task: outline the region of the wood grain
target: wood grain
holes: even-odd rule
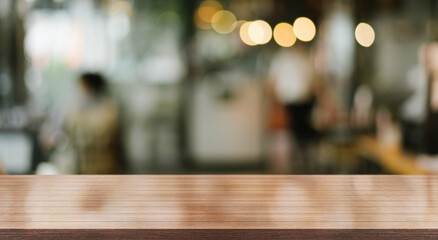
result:
[[[83,176],[0,176],[0,239],[207,239],[333,239],[394,239],[438,239],[438,176],[372,176],[366,175],[338,176],[228,175],[179,175]]]

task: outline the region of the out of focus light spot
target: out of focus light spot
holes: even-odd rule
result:
[[[231,32],[236,28],[237,24],[237,20],[235,16],[232,12],[224,10],[220,10],[215,13],[212,18],[211,23],[212,21],[212,26],[215,31],[222,34],[227,34]]]
[[[78,25],[73,25],[71,30],[69,47],[65,50],[65,59],[68,66],[72,69],[76,69],[79,67],[83,60],[84,56],[84,37],[81,30]]]
[[[375,33],[373,29],[369,24],[365,23],[359,23],[356,28],[355,32],[355,36],[357,41],[361,46],[368,47],[372,45],[375,39]]]
[[[207,23],[200,20],[198,14],[196,14],[195,17],[195,23],[197,27],[205,30],[210,29],[211,29],[211,23]]]
[[[303,17],[301,17],[296,19],[293,25],[294,31],[295,34],[298,39],[305,42],[309,42],[310,41],[315,37],[316,33],[316,28],[314,23],[309,18]]]
[[[128,15],[126,16],[131,16],[132,14],[132,5],[130,2],[126,1],[116,1],[110,5],[109,12],[111,14],[118,14],[122,13]]]
[[[208,1],[204,1],[199,8],[198,13],[201,20],[205,22],[211,22],[212,20],[213,15],[218,11],[223,9],[221,4],[219,2],[215,1],[207,0]]]
[[[240,35],[241,40],[246,44],[250,46],[254,46],[258,44],[253,41],[252,41],[249,35],[249,25],[250,27],[251,22],[246,22],[241,25],[239,33]]]
[[[28,29],[28,32],[25,38],[25,48],[26,54],[37,67],[43,67],[50,62],[50,60],[60,61],[67,64],[72,70],[78,68],[83,60],[85,52],[84,51],[84,37],[83,30],[77,22],[71,20],[67,14],[63,13],[60,13],[55,15],[46,17],[34,22]]]
[[[293,27],[291,24],[282,22],[276,25],[274,29],[274,38],[277,43],[278,44],[283,47],[290,47],[294,45],[296,41],[296,36],[295,36]]]
[[[272,30],[269,24],[266,22],[262,20],[259,20],[252,22],[249,26],[248,30],[249,36],[252,41],[257,44],[265,44],[271,40],[272,36]]]
[[[204,29],[211,29],[212,25],[211,26],[213,16],[219,11],[223,9],[222,5],[218,2],[213,0],[207,0],[202,3],[195,14],[195,22],[198,27]]]

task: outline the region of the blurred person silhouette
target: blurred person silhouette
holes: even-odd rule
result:
[[[403,142],[403,149],[412,152],[421,152],[424,148],[424,136],[423,126],[427,118],[427,106],[428,84],[428,70],[428,62],[427,45],[423,44],[418,51],[418,63],[409,70],[406,78],[408,86],[412,93],[403,104],[401,109]]]
[[[302,44],[296,43],[292,48],[284,48],[274,55],[271,64],[269,72],[269,79],[272,98],[274,99],[274,109],[279,109],[278,103],[284,108],[282,115],[280,110],[275,110],[277,116],[286,115],[282,117],[276,117],[279,119],[283,119],[287,118],[290,134],[294,143],[292,151],[294,159],[295,170],[311,171],[313,158],[312,154],[313,144],[316,136],[316,132],[312,125],[311,117],[313,108],[315,101],[315,85],[313,72],[313,66],[308,53]],[[300,161],[301,166],[297,165]]]
[[[6,174],[6,172],[2,165],[2,160],[0,156],[0,175],[5,174]]]
[[[424,137],[423,135],[424,143],[424,152],[428,154],[434,155],[438,155],[438,144],[437,146],[438,138],[438,42],[434,41],[426,45],[425,55],[425,63],[428,81],[427,85],[428,85],[426,105],[427,110],[427,114],[424,125]]]
[[[78,81],[80,92],[80,99],[77,105],[68,112],[63,125],[66,135],[73,150],[76,161],[77,172],[80,174],[115,174],[121,172],[121,147],[119,133],[120,123],[118,109],[115,103],[112,101],[107,92],[107,84],[104,78],[98,73],[84,73],[79,77]]]

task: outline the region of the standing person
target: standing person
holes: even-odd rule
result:
[[[438,42],[433,42],[426,45],[425,54],[425,63],[428,80],[427,107],[427,116],[425,121],[424,132],[424,139],[425,153],[434,155],[438,154],[438,93]]]
[[[424,148],[424,136],[423,126],[427,120],[428,106],[427,102],[428,94],[428,75],[431,69],[428,69],[427,50],[427,45],[422,45],[418,51],[418,63],[408,71],[407,79],[407,83],[412,93],[402,105],[401,111],[403,142],[403,149],[412,152],[421,152]]]
[[[1,156],[0,158],[0,175],[5,174],[6,174],[6,172],[3,168],[2,165]]]
[[[297,44],[292,47],[280,50],[274,57],[271,65],[269,77],[274,94],[274,99],[283,105],[289,121],[289,129],[295,143],[295,148],[292,150],[296,158],[300,159],[302,164],[301,169],[306,171],[310,171],[312,158],[310,149],[312,141],[315,137],[315,131],[312,126],[311,119],[312,111],[314,103],[314,93],[313,68],[307,52],[305,50],[304,46]]]
[[[81,174],[114,174],[120,172],[120,146],[118,132],[119,134],[119,119],[117,107],[109,98],[106,89],[106,81],[102,76],[96,73],[86,73],[81,75],[78,81],[81,96],[79,104],[68,113],[64,123],[64,127],[70,143],[73,149],[75,157],[77,161],[77,172]]]

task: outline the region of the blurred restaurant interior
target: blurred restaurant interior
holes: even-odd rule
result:
[[[0,169],[9,174],[229,174],[438,174],[438,1],[431,0],[159,0],[0,0]]]

